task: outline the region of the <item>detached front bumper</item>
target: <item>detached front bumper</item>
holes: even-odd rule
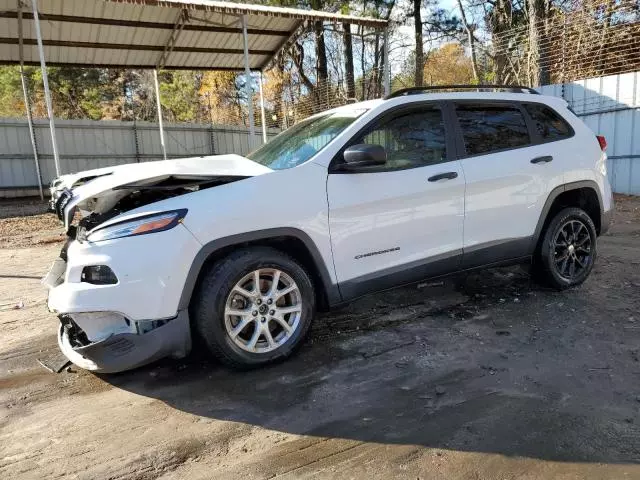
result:
[[[79,326],[69,323],[69,319],[63,316],[58,332],[58,343],[61,350],[68,359],[76,365],[87,370],[104,373],[118,372],[135,368],[168,356],[176,358],[184,357],[191,350],[191,343],[188,314],[183,312],[176,317],[167,321],[161,326],[142,334],[136,333],[121,333],[111,335],[104,339],[82,345],[86,340],[86,336]]]

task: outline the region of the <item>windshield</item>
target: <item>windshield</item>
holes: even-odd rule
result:
[[[348,126],[364,113],[367,109],[355,109],[351,110],[342,110],[324,115],[314,117],[303,121],[289,128],[258,149],[248,155],[249,159],[275,170],[292,168],[305,162],[327,145]]]

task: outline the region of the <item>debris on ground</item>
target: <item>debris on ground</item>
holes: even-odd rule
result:
[[[52,373],[58,374],[71,365],[71,363],[66,357],[59,355],[54,354],[50,357],[46,357],[42,359],[38,358],[36,359],[39,364],[44,368]]]
[[[24,301],[20,301],[16,303],[12,302],[4,303],[0,303],[0,311],[15,310],[23,309],[24,307]]]

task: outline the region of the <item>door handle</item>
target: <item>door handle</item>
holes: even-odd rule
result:
[[[454,179],[458,177],[458,176],[457,172],[445,172],[447,173],[442,173],[429,177],[428,180],[430,182],[434,182],[445,179]]]
[[[550,156],[541,156],[539,157],[533,158],[530,162],[533,164],[544,163],[548,163],[552,161],[554,157]]]

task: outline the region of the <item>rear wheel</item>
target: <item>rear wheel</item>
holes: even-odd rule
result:
[[[552,220],[546,230],[538,255],[537,264],[539,268],[539,277],[552,288],[562,289],[581,284],[589,275],[594,265],[597,253],[596,242],[597,237],[594,223],[586,212],[578,208],[566,208],[559,212]]]
[[[297,262],[288,256],[274,249],[265,247],[256,247],[233,253],[212,266],[205,275],[199,287],[192,311],[196,329],[210,351],[222,362],[234,368],[251,368],[288,357],[300,344],[308,331],[315,309],[315,297],[309,276]]]

